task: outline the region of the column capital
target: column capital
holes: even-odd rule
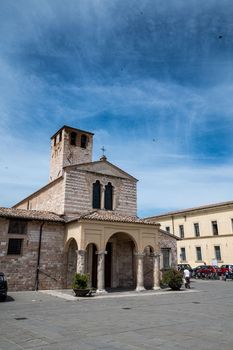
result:
[[[158,258],[162,255],[159,253],[151,253],[151,257]]]
[[[86,250],[76,250],[76,254],[79,255],[85,256],[84,255],[86,254]]]
[[[143,252],[134,252],[134,255],[139,258],[143,258],[145,255],[145,253]]]
[[[107,253],[107,251],[103,250],[99,250],[101,251],[96,251],[95,254],[100,255],[106,255]]]

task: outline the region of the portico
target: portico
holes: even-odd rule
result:
[[[68,260],[68,266],[76,264],[76,271],[80,273],[88,273],[90,277],[90,282],[91,286],[96,287],[98,293],[105,293],[109,288],[134,289],[139,292],[148,289],[159,289],[159,254],[160,249],[158,239],[158,235],[159,225],[146,222],[137,218],[126,217],[116,214],[97,211],[96,212],[77,218],[71,220],[67,227],[65,249],[68,258],[70,255],[70,250],[74,245],[73,241],[77,244],[76,259],[72,263]],[[69,287],[71,281],[67,279],[67,287]],[[70,276],[69,272],[66,276]]]

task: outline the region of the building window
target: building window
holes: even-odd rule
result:
[[[162,248],[161,250],[163,258],[163,267],[164,269],[168,269],[170,266],[170,261],[171,249],[169,248]]]
[[[81,137],[81,148],[86,148],[87,146],[88,139],[86,135],[84,134],[82,134]]]
[[[54,146],[56,146],[56,137],[55,135],[53,142],[54,140]]]
[[[166,231],[170,233],[170,226],[167,226],[165,229]]]
[[[220,246],[216,246],[214,247],[215,251],[215,256],[216,260],[221,260],[221,253]]]
[[[194,223],[194,229],[195,237],[199,237],[200,235],[199,223]]]
[[[180,238],[184,238],[184,226],[183,225],[179,225],[179,228]]]
[[[212,227],[213,235],[218,235],[218,228],[217,221],[212,221]]]
[[[13,234],[27,234],[27,221],[21,220],[10,219],[9,223],[8,232],[8,233]]]
[[[101,185],[99,180],[97,180],[93,185],[93,204],[92,204],[94,209],[100,209],[101,207]]]
[[[21,251],[23,239],[9,239],[8,244],[8,249],[7,254],[10,255],[20,255],[21,253]]]
[[[202,261],[202,256],[201,247],[196,247],[196,255],[197,261]]]
[[[77,134],[75,132],[71,132],[70,135],[70,144],[75,146],[77,141]]]
[[[186,253],[185,248],[181,248],[181,254],[180,255],[181,261],[186,261]]]
[[[105,191],[104,204],[104,208],[107,210],[112,210],[113,208],[112,201],[113,203],[113,187],[111,183],[109,182],[105,187]]]

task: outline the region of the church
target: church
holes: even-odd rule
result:
[[[88,273],[91,286],[96,288],[98,293],[105,293],[109,290],[116,289],[135,289],[140,292],[146,289],[158,289],[160,284],[160,269],[176,265],[176,245],[177,237],[161,229],[158,223],[137,217],[137,179],[111,163],[107,159],[104,154],[98,161],[92,161],[93,133],[64,125],[51,138],[50,170],[49,183],[10,208],[0,208],[0,270],[6,274],[10,290],[29,290],[70,288],[74,272]]]

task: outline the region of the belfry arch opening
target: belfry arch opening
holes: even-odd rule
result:
[[[135,243],[133,239],[129,234],[123,232],[119,232],[112,235],[107,242],[105,250],[106,250],[105,261],[105,285],[106,289],[112,289],[116,288],[123,289],[134,289],[136,285],[136,264],[135,255],[136,247]]]

